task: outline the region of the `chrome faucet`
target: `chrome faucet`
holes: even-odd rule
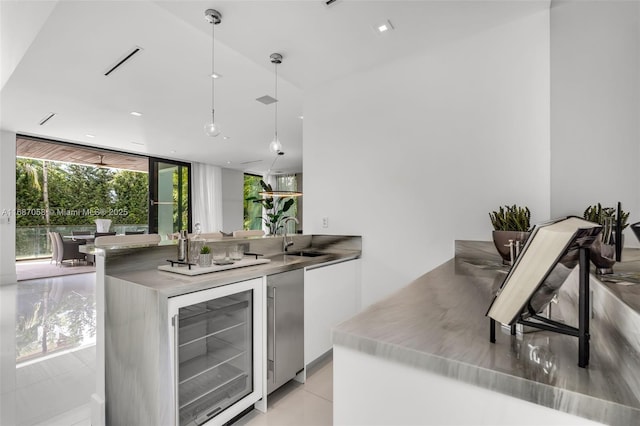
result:
[[[292,216],[288,216],[284,218],[283,218],[281,222],[281,226],[283,227],[283,251],[287,251],[288,247],[289,247],[294,244],[293,240],[287,241],[287,235],[286,226],[288,222],[292,220],[296,222],[296,224],[300,224],[299,223],[298,219]]]

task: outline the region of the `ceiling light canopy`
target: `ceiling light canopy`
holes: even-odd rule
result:
[[[220,24],[222,17],[221,13],[213,9],[207,9],[205,12],[205,18],[212,26],[212,57],[211,76],[213,77],[211,80],[211,111],[212,119],[210,123],[206,123],[204,127],[206,134],[211,137],[216,137],[222,132],[219,124],[215,122],[215,108],[214,104],[215,96],[215,87],[216,73],[214,72],[215,48],[215,39],[214,34],[215,25]]]
[[[278,137],[278,105],[277,84],[278,80],[277,75],[277,66],[282,63],[283,57],[280,53],[274,53],[270,55],[271,64],[273,62],[275,69],[275,92],[274,96],[275,102],[275,119],[274,128],[275,126],[274,138],[271,142],[269,146],[270,151],[277,154],[282,151],[282,145]]]

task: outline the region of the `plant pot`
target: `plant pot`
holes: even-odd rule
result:
[[[112,222],[110,219],[95,219],[96,227],[96,232],[109,232],[109,229]]]
[[[494,230],[492,235],[495,247],[503,260],[503,264],[510,265],[512,261],[509,244],[510,240],[514,242],[520,241],[520,249],[522,249],[531,232],[515,231],[508,231]]]
[[[596,269],[596,274],[609,274],[613,273],[612,268],[616,261],[615,258],[615,244],[603,244],[601,239],[598,236],[590,248],[590,259]]]
[[[198,265],[201,267],[210,267],[212,264],[212,254],[210,253],[200,253],[198,261]]]
[[[599,236],[590,247],[590,259],[596,269],[596,274],[609,274],[613,273],[612,267],[616,262],[616,254],[615,233],[611,238],[611,244],[604,244]],[[624,247],[625,236],[622,234],[621,246]]]

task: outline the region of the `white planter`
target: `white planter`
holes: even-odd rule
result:
[[[109,232],[109,229],[112,221],[109,219],[95,219],[96,227],[96,232]]]
[[[210,253],[202,254],[202,252],[199,256],[198,263],[200,267],[208,267],[212,265],[212,254]]]

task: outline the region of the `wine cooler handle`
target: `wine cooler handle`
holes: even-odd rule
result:
[[[273,287],[272,292],[273,303],[272,316],[273,314],[272,323],[273,331],[272,329],[273,343],[273,370],[272,379],[275,384],[276,380],[276,363],[275,361],[277,356],[277,352],[276,341],[277,343],[276,334],[277,327],[276,324],[276,317],[277,319],[276,310],[277,305],[276,292],[276,287]]]
[[[177,313],[172,320],[172,324],[174,328],[174,348],[173,346],[174,354],[174,394],[175,402],[174,406],[175,412],[175,424],[178,425],[180,424],[180,415],[179,392],[179,323],[178,325],[179,317]]]

